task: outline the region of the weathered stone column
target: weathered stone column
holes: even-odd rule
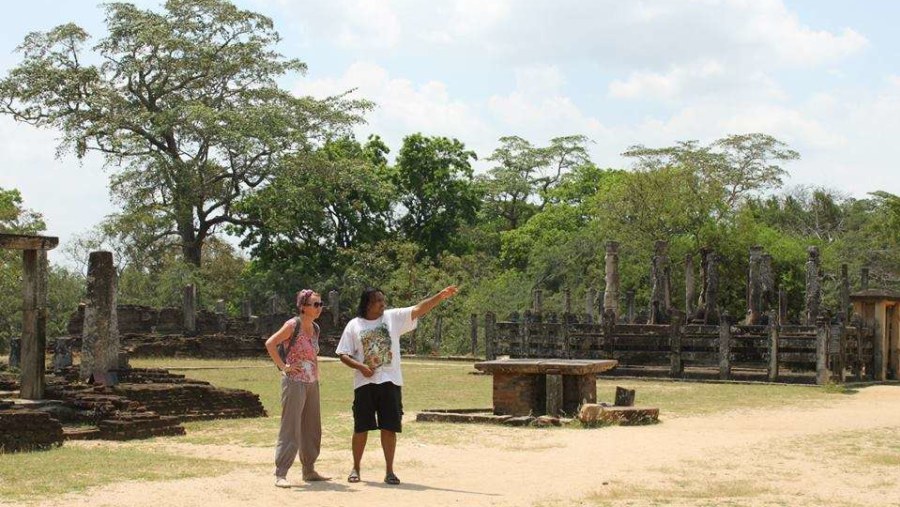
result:
[[[815,325],[819,314],[821,302],[821,286],[820,263],[819,252],[817,247],[811,246],[807,248],[808,258],[806,266],[806,285],[805,308],[805,317],[807,325]]]
[[[762,304],[762,290],[761,269],[763,249],[760,245],[750,246],[749,259],[748,274],[746,290],[747,310],[745,321],[746,325],[755,325],[759,323],[763,311]]]
[[[332,323],[335,327],[339,326],[340,320],[340,301],[339,292],[335,290],[331,290],[328,294],[329,308],[331,312],[332,316]]]
[[[568,315],[572,313],[572,305],[571,290],[568,286],[564,290],[564,314]]]
[[[436,355],[440,355],[441,348],[442,344],[442,331],[443,315],[438,314],[436,318],[435,325],[434,339],[433,346],[433,351]]]
[[[771,310],[769,313],[768,338],[768,353],[769,355],[767,367],[767,377],[769,382],[776,382],[779,374],[779,363],[778,359],[780,335],[780,323],[777,311]]]
[[[603,313],[610,309],[617,319],[619,313],[618,302],[619,296],[620,280],[618,266],[618,251],[619,243],[612,241],[606,241],[605,268],[605,287],[603,301]]]
[[[20,368],[21,364],[21,339],[16,337],[10,339],[9,344],[10,348],[9,355],[8,365],[13,368]]]
[[[246,320],[249,320],[252,316],[252,306],[250,300],[243,300],[241,303],[241,317]]]
[[[788,303],[786,291],[783,287],[778,292],[778,320],[779,324],[788,324]]]
[[[185,330],[185,334],[190,335],[195,335],[197,331],[196,313],[197,311],[197,293],[196,286],[192,284],[189,284],[183,287],[182,310],[183,308],[183,325]]]
[[[702,318],[705,322],[706,316],[705,316],[708,282],[708,268],[707,259],[710,252],[709,248],[704,247],[700,249],[700,290],[697,303],[697,316]]]
[[[860,290],[867,290],[869,287],[869,267],[862,267],[860,273]]]
[[[282,301],[280,295],[274,294],[270,297],[269,304],[269,311],[270,315],[275,315],[281,313],[282,309]]]
[[[36,400],[44,398],[45,385],[45,360],[46,338],[47,305],[48,265],[46,250],[24,250],[23,291],[24,296],[20,372],[20,398]]]
[[[763,253],[761,260],[760,268],[761,294],[761,309],[763,316],[767,312],[772,309],[776,302],[776,296],[777,294],[775,286],[776,281],[772,257],[770,254]]]
[[[626,293],[626,319],[628,324],[634,324],[636,316],[635,305],[635,289],[629,289]]]
[[[830,379],[830,372],[828,368],[828,362],[830,334],[830,327],[824,316],[818,316],[814,324],[816,325],[816,346],[816,383],[820,385],[826,384]]]
[[[533,304],[532,308],[534,312],[539,314],[542,313],[542,290],[537,288],[533,290]]]
[[[496,325],[496,318],[494,312],[486,312],[484,316],[485,334],[485,356],[486,360],[491,360],[495,359]]]
[[[652,285],[651,290],[649,314],[649,323],[654,324],[667,323],[669,319],[671,304],[670,284],[671,274],[671,269],[668,254],[668,243],[665,241],[655,241],[654,254],[651,265],[651,281]]]
[[[59,372],[63,369],[73,365],[73,359],[70,344],[70,338],[57,337],[54,344],[53,368],[54,372]]]
[[[719,286],[718,257],[716,253],[710,250],[707,254],[705,259],[706,269],[706,281],[704,301],[704,323],[714,323],[718,322],[718,294]]]
[[[852,314],[852,310],[850,300],[850,284],[847,264],[842,264],[840,272],[839,304],[840,306],[839,310],[844,316],[843,322],[848,323]]]
[[[81,377],[86,380],[92,377],[96,384],[113,384],[117,381],[116,376],[112,374],[118,367],[119,338],[117,320],[117,279],[111,251],[99,251],[90,253],[88,269],[86,300],[82,336]]]
[[[475,312],[470,315],[470,324],[471,346],[471,353],[473,357],[477,355],[478,331],[478,316]]]
[[[685,288],[685,307],[686,317],[688,321],[692,319],[694,314],[694,303],[696,296],[694,258],[692,254],[686,254],[684,262]]]
[[[595,306],[597,294],[596,288],[592,287],[589,287],[586,292],[585,297],[585,309],[586,319],[587,323],[593,323],[595,320]]]
[[[718,360],[719,364],[719,378],[722,380],[731,380],[731,348],[732,342],[731,319],[727,313],[724,313],[719,320]]]
[[[682,357],[682,350],[683,328],[682,330],[683,316],[678,312],[674,312],[671,319],[669,332],[670,350],[670,377],[679,378],[683,377],[684,371],[684,367]]]
[[[216,302],[215,311],[216,317],[217,331],[223,334],[226,330],[227,326],[226,303],[224,299],[219,299]]]

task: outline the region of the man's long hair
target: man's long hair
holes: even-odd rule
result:
[[[367,310],[373,298],[376,293],[384,293],[381,289],[373,287],[366,287],[363,291],[360,297],[356,316],[361,318],[365,318]]]

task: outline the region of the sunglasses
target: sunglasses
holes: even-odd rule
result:
[[[312,306],[316,308],[320,308],[324,306],[324,303],[322,302],[316,302],[312,303],[307,303],[302,305],[305,306]]]

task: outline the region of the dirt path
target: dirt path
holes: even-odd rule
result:
[[[64,496],[41,505],[66,507],[212,505],[220,506],[281,505],[310,502],[314,505],[354,506],[527,505],[649,505],[721,505],[726,498],[734,505],[900,505],[900,458],[864,447],[875,434],[900,439],[900,386],[876,386],[863,389],[853,396],[839,397],[825,408],[739,411],[707,416],[675,418],[656,426],[569,431],[460,426],[453,445],[431,445],[400,439],[396,470],[404,482],[399,488],[381,484],[380,450],[368,454],[361,484],[345,483],[349,450],[324,450],[319,469],[337,479],[328,483],[302,484],[290,490],[276,489],[268,472],[272,449],[163,443],[167,451],[240,462],[247,467],[219,477],[158,482],[127,482],[93,489],[84,494]],[[855,454],[864,453],[876,455],[875,466]]]

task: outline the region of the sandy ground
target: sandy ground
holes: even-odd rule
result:
[[[158,444],[180,454],[219,458],[247,465],[224,476],[157,482],[126,482],[92,489],[86,493],[66,495],[40,505],[73,507],[130,506],[160,507],[190,505],[236,506],[310,504],[339,506],[562,505],[900,505],[900,461],[889,455],[886,464],[873,465],[852,455],[873,435],[889,435],[900,439],[900,386],[866,387],[853,396],[836,397],[834,403],[822,408],[737,411],[707,416],[674,418],[654,426],[605,428],[589,430],[548,430],[460,425],[447,430],[455,433],[450,445],[421,444],[401,436],[395,469],[404,482],[399,486],[384,486],[380,450],[371,448],[364,461],[361,484],[346,483],[350,450],[325,449],[319,461],[319,471],[336,477],[332,482],[304,484],[294,473],[295,488],[275,489],[268,465],[272,457],[272,449],[168,443]]]

